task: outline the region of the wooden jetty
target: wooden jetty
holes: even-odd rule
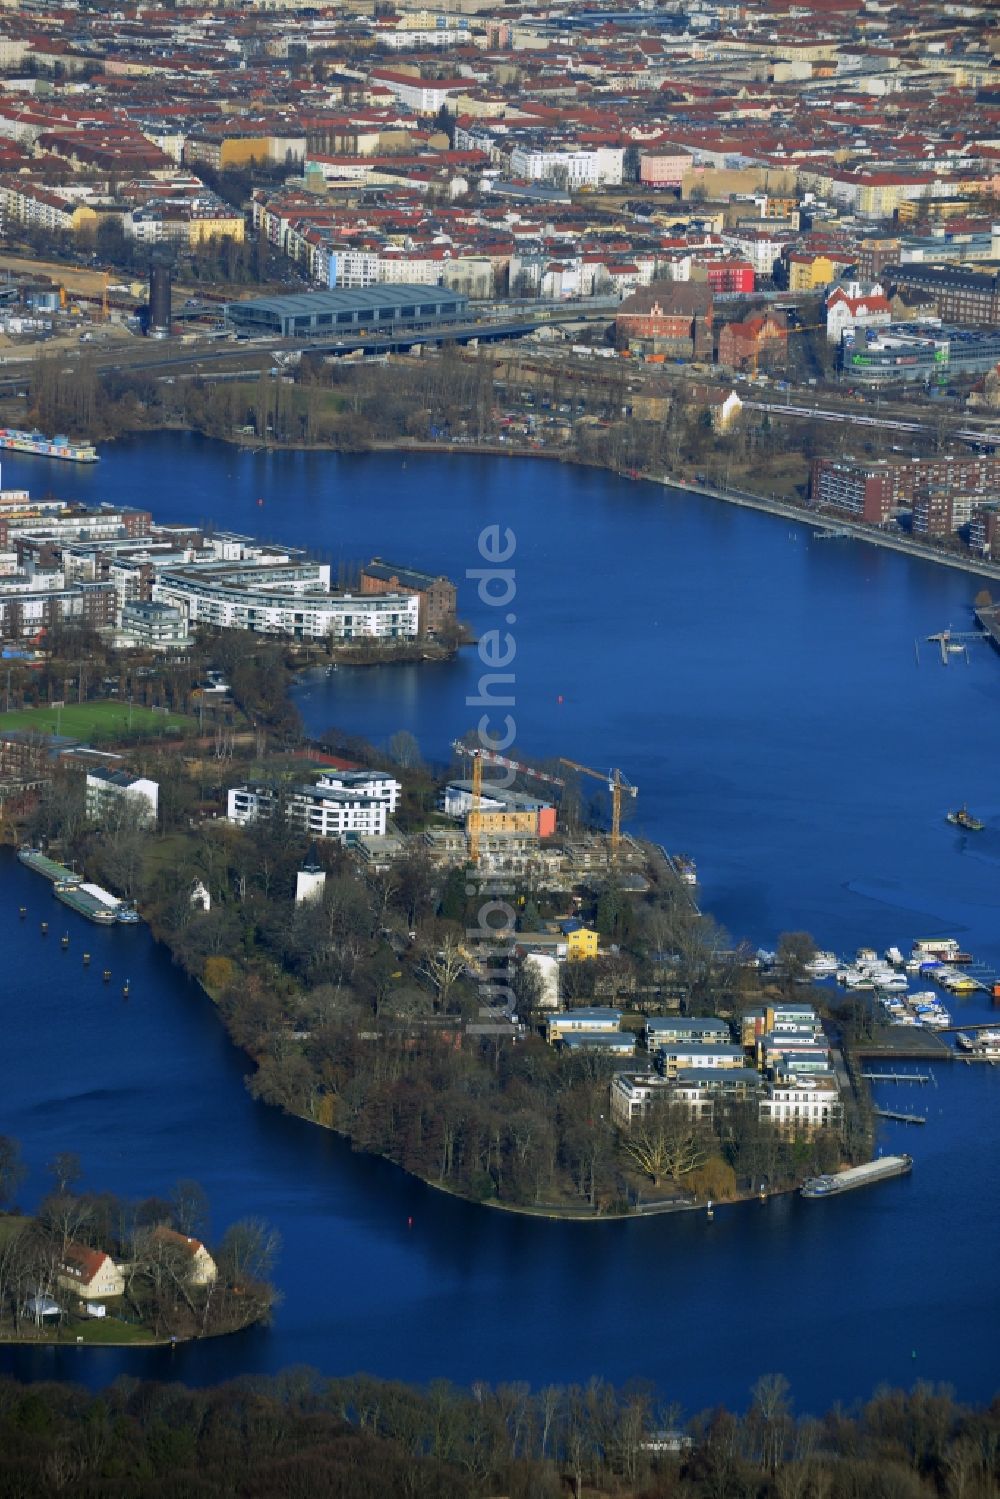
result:
[[[918,1115],[880,1108],[875,1108],[874,1112],[878,1118],[909,1124],[923,1125],[927,1122],[925,1117]]]
[[[935,1081],[930,1074],[913,1073],[879,1072],[863,1071],[862,1076],[868,1081],[899,1083],[910,1082],[921,1084],[929,1083]]]

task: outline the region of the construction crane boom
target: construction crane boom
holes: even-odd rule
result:
[[[482,818],[483,762],[500,765],[513,771],[560,787],[566,786],[563,779],[535,769],[482,747],[470,747],[456,740],[451,747],[459,754],[472,759],[472,802],[467,821],[470,863],[478,863]]]
[[[612,807],[611,842],[611,861],[616,863],[619,850],[621,831],[621,810],[623,793],[627,793],[634,798],[638,795],[638,787],[631,784],[619,769],[615,768],[607,772],[598,771],[561,756],[559,762],[582,774],[605,783],[611,793]]]

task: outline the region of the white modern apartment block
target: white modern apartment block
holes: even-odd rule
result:
[[[655,1073],[638,1074],[616,1073],[612,1081],[610,1092],[610,1109],[612,1121],[619,1129],[628,1130],[633,1122],[644,1118],[655,1101],[670,1097],[668,1080]]]
[[[766,1093],[760,1104],[760,1118],[782,1126],[808,1130],[839,1125],[843,1113],[835,1074],[831,1071],[827,1073],[811,1073],[807,1076],[794,1074],[781,1076],[765,1085]]]
[[[511,153],[510,169],[511,177],[533,181],[551,181],[561,183],[568,189],[622,184],[623,179],[624,148],[597,147],[593,148],[554,147],[547,148],[516,144]]]
[[[217,564],[164,571],[152,586],[153,599],[182,609],[190,623],[295,639],[380,640],[416,638],[419,630],[419,600],[416,594],[389,593],[377,595],[332,594],[329,590],[329,565],[312,563],[283,563],[257,566]]]
[[[112,771],[101,768],[87,773],[85,788],[85,805],[88,818],[95,821],[113,820],[127,809],[133,813],[141,826],[155,827],[158,813],[158,783],[143,777],[133,777],[122,771]]]
[[[300,785],[281,789],[258,783],[230,787],[227,797],[227,819],[238,826],[248,826],[260,821],[270,821],[279,805],[283,805],[288,822],[307,836],[353,842],[359,837],[385,837],[389,814],[395,810],[401,790],[401,784],[391,776],[370,772],[346,772],[322,777],[316,785]]]
[[[390,774],[373,770],[339,771],[330,770],[322,775],[317,784],[325,789],[348,791],[385,803],[390,816],[396,812],[402,788],[401,783]]]

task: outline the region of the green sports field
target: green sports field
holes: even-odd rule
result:
[[[90,703],[68,704],[60,710],[51,706],[0,713],[0,732],[7,730],[27,730],[45,734],[58,733],[69,738],[95,742],[109,742],[131,734],[142,734],[148,736],[191,732],[196,726],[196,720],[189,716],[109,701],[99,701]]]

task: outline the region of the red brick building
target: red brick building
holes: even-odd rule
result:
[[[1000,511],[981,507],[972,511],[969,532],[969,544],[971,549],[991,558],[1000,557]]]
[[[727,324],[720,333],[718,364],[727,368],[741,370],[751,367],[755,370],[760,367],[784,367],[787,348],[787,324],[782,316],[769,311],[763,314],[755,314],[744,321]]]
[[[437,576],[375,558],[361,571],[360,590],[363,595],[399,592],[417,595],[419,632],[421,636],[438,634],[445,627],[455,621],[457,598],[455,585],[444,575]]]
[[[711,360],[712,350],[713,294],[708,284],[659,281],[638,289],[621,303],[616,320],[616,341],[619,347],[631,347],[635,344],[647,345],[651,352],[662,353],[675,357]]]
[[[954,533],[971,522],[983,504],[1000,494],[1000,454],[977,455],[969,453],[887,462],[860,463],[849,459],[819,459],[812,464],[811,497],[813,505],[829,506],[878,525],[902,510],[912,510],[914,535],[940,538]]]
[[[811,477],[811,502],[816,507],[831,507],[871,524],[882,525],[901,509],[908,507],[910,496],[904,466],[881,462],[863,463],[827,458],[814,460]]]

